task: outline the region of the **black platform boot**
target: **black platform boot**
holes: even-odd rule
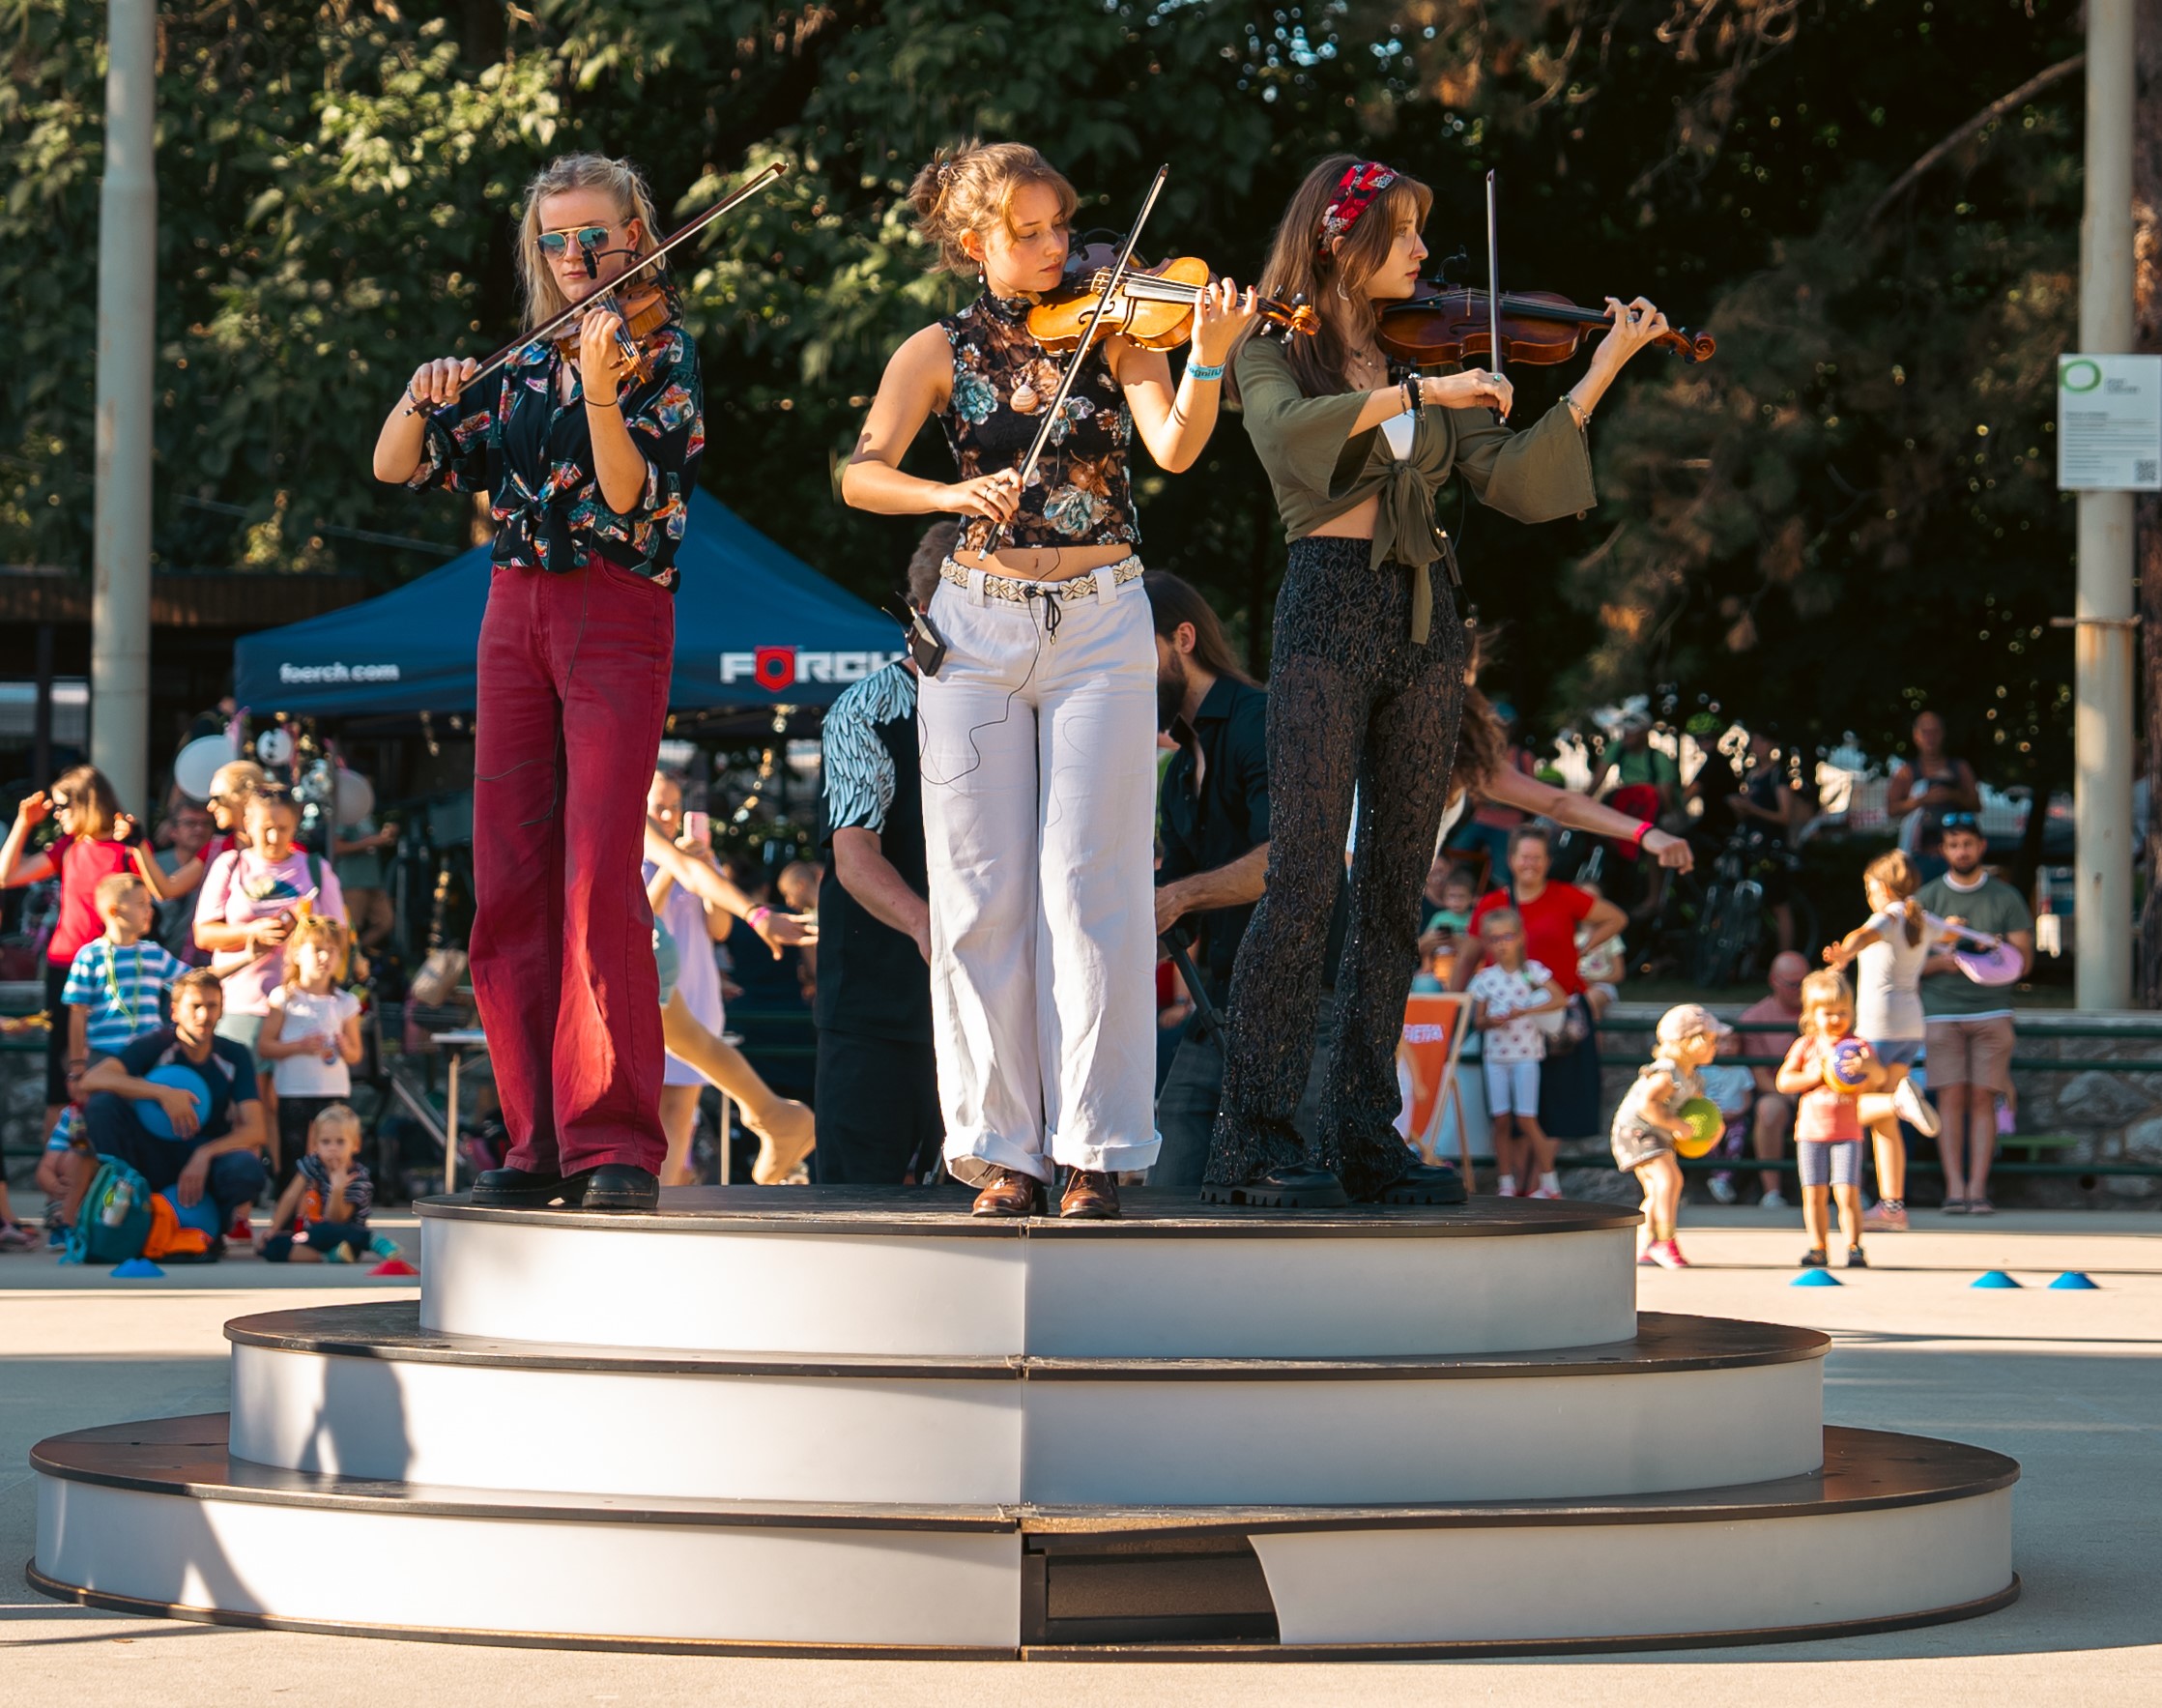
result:
[[[503,1167],[482,1172],[474,1181],[469,1200],[475,1206],[507,1208],[582,1207],[591,1174],[590,1171],[565,1177],[552,1171],[529,1171],[512,1167]]]
[[[1457,1171],[1446,1164],[1429,1165],[1423,1163],[1414,1163],[1403,1176],[1372,1195],[1369,1201],[1390,1204],[1455,1205],[1465,1203],[1467,1197],[1465,1185]]]
[[[1199,1194],[1203,1202],[1283,1209],[1320,1209],[1344,1207],[1350,1200],[1340,1178],[1332,1171],[1300,1163],[1280,1165],[1235,1186],[1204,1181]]]

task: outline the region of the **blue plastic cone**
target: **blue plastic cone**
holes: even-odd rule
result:
[[[1973,1288],[1995,1289],[2016,1289],[2021,1288],[2021,1284],[2003,1270],[1991,1270],[1983,1274],[1971,1284]]]
[[[1825,1269],[1809,1269],[1799,1274],[1790,1285],[1797,1287],[1818,1288],[1842,1286],[1836,1276]]]
[[[2051,1290],[2099,1290],[2098,1286],[2084,1272],[2068,1271],[2061,1274],[2048,1285]]]
[[[114,1267],[112,1274],[115,1279],[162,1278],[164,1272],[160,1267],[145,1258],[139,1257],[123,1261]]]

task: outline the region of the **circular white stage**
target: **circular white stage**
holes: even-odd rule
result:
[[[233,1412],[81,1432],[41,1443],[37,1588],[107,1606],[259,1624],[449,1639],[798,1652],[1103,1656],[1476,1653],[1759,1640],[1970,1616],[2011,1599],[2009,1459],[1942,1441],[1822,1427],[1822,1335],[1791,1328],[1634,1312],[1633,1212],[1517,1200],[1304,1215],[1205,1207],[1139,1194],[1121,1223],[975,1223],[960,1196],[745,1188],[669,1193],[653,1216],[477,1210],[449,1200],[423,1204],[422,1301],[278,1312],[233,1321]]]

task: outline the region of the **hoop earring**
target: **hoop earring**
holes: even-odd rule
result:
[[[1352,301],[1344,288],[1340,275],[1333,287],[1340,298],[1348,304]]]

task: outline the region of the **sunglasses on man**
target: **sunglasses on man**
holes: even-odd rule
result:
[[[1939,822],[1940,832],[1958,830],[1970,831],[1980,834],[1980,825],[1978,816],[1973,812],[1959,811],[1943,815]]]

